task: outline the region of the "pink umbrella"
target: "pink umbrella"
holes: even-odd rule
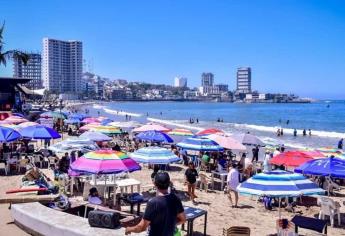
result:
[[[195,134],[200,135],[205,135],[216,134],[221,133],[219,134],[223,134],[225,133],[221,130],[213,128],[209,128],[211,129],[205,129]]]
[[[19,124],[25,122],[29,121],[28,120],[22,117],[18,116],[16,116],[12,115],[5,119],[6,122],[9,122],[15,124]]]
[[[88,123],[86,124],[93,123],[100,123],[100,120],[97,118],[91,117],[87,117],[89,118],[84,118],[82,121],[82,123]]]
[[[83,126],[78,129],[81,131],[87,131],[93,128],[100,126],[101,124],[97,122],[93,122],[95,123],[90,123]]]
[[[34,122],[26,121],[28,122],[24,122],[18,125],[18,128],[25,128],[26,127],[40,125],[38,123]]]
[[[233,138],[224,134],[219,133],[215,134],[211,134],[207,136],[205,136],[209,139],[214,141],[224,148],[228,149],[244,151],[246,150],[246,147],[242,144]]]
[[[138,132],[153,131],[168,132],[171,130],[163,126],[157,124],[153,124],[149,123],[149,124],[144,125],[133,130],[133,132]]]

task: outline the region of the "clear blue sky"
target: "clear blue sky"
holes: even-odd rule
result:
[[[43,37],[82,40],[84,49],[84,59],[93,61],[93,72],[111,78],[122,78],[131,81],[141,81],[172,84],[176,75],[186,76],[190,86],[199,86],[201,72],[213,72],[217,83],[228,83],[230,89],[234,89],[236,68],[240,66],[251,66],[253,71],[253,88],[263,92],[294,92],[303,96],[310,96],[318,98],[345,98],[345,1],[321,0],[223,0],[209,0],[133,1],[112,1],[100,0],[94,1],[46,0],[36,1],[2,0],[0,10],[0,21],[6,20],[5,40],[7,49],[15,48],[33,51],[41,51]],[[11,66],[1,69],[0,75],[11,75]]]

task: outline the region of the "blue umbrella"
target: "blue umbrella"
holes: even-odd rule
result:
[[[24,118],[26,117],[22,114],[20,113],[12,113],[13,116],[18,116]]]
[[[77,119],[81,120],[87,117],[90,117],[84,114],[74,113],[75,114],[71,114],[67,117],[73,119]]]
[[[61,138],[61,136],[58,132],[51,128],[45,126],[39,125],[35,126],[32,126],[26,127],[22,129],[19,131],[22,136],[27,138],[38,139],[54,139]]]
[[[107,125],[112,122],[114,121],[108,118],[105,118],[107,119],[103,119],[101,122],[101,125]]]
[[[17,140],[21,138],[21,137],[20,133],[15,130],[11,128],[5,127],[0,126],[0,142],[9,142]]]
[[[321,176],[328,176],[338,178],[345,178],[345,160],[340,158],[330,157],[326,158],[324,158],[311,160],[305,163],[293,170],[297,173],[314,175]]]
[[[178,157],[171,151],[165,148],[157,147],[146,147],[138,150],[134,152],[129,154],[129,158],[130,157],[134,160],[141,163],[158,164],[167,164],[180,161],[180,158]]]
[[[145,131],[140,133],[136,135],[136,138],[142,140],[146,141],[157,142],[172,143],[173,141],[173,139],[168,135],[164,133],[159,131],[152,130],[150,131]]]
[[[84,139],[88,139],[92,141],[96,142],[111,141],[112,139],[112,138],[102,133],[94,131],[88,131],[84,133],[79,136],[79,137]]]
[[[181,142],[177,143],[176,146],[187,150],[206,151],[220,151],[224,150],[223,147],[222,147],[215,142],[205,137],[201,136],[193,136],[193,137],[185,139]]]
[[[302,195],[307,195],[324,194],[324,190],[320,188],[314,183],[302,175],[278,170],[257,174],[247,180],[239,185],[237,189],[241,194],[248,195],[253,195],[275,197],[296,197]]]
[[[80,119],[76,118],[69,118],[63,121],[65,122],[63,123],[68,124],[77,124],[81,123]]]

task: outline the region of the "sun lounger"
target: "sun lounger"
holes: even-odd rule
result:
[[[223,236],[250,236],[250,228],[246,227],[238,226],[233,226],[227,229],[223,229]]]

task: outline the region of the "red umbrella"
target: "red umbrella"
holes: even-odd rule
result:
[[[270,163],[276,165],[282,165],[292,167],[297,167],[301,165],[310,160],[325,157],[322,153],[313,151],[287,151],[289,152],[284,152],[277,155],[270,160]]]
[[[201,131],[196,134],[199,135],[207,135],[220,133],[223,134],[225,133],[221,130],[213,128],[209,128],[211,129],[206,129]]]

